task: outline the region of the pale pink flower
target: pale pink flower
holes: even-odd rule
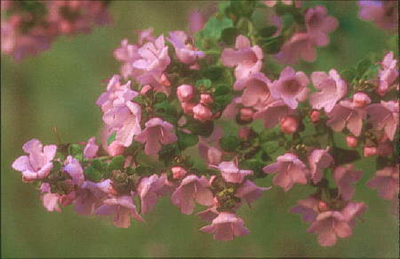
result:
[[[76,198],[73,202],[76,211],[80,214],[85,215],[89,215],[94,213],[96,209],[102,205],[104,198],[105,200],[110,192],[111,184],[111,179],[106,179],[106,180],[96,183],[89,181],[83,182],[81,186],[76,191]]]
[[[242,170],[238,168],[238,166],[237,161],[223,161],[225,162],[221,162],[218,166],[211,166],[214,168],[220,170],[222,177],[226,182],[237,183],[242,183],[244,179],[247,175],[252,175],[254,171],[248,170]]]
[[[297,119],[293,116],[286,116],[281,119],[280,124],[281,131],[286,134],[292,134],[297,131],[298,126],[299,124]]]
[[[388,52],[381,63],[381,67],[378,72],[379,81],[378,90],[377,92],[382,96],[388,91],[390,86],[395,82],[399,75],[399,73],[397,65],[397,61],[398,60],[394,59],[394,56],[393,52]]]
[[[206,22],[206,18],[204,14],[198,10],[197,9],[190,12],[188,17],[189,27],[189,31],[192,35],[201,30],[204,26]]]
[[[175,51],[176,54],[180,62],[184,63],[185,64],[191,64],[195,63],[197,59],[200,59],[205,57],[205,56],[204,52],[200,51],[196,48],[194,47],[192,43],[189,42],[189,38],[188,37],[184,31],[173,31],[171,32],[170,33],[170,38],[167,38],[168,41],[171,42],[174,47]]]
[[[366,1],[362,0],[357,2],[360,7],[359,17],[364,20],[374,22],[376,26],[382,29],[391,30],[397,29],[398,23],[398,12],[397,1]]]
[[[138,42],[141,47],[145,42],[153,42],[157,39],[153,36],[153,28],[147,28],[149,29],[141,30],[137,31],[138,37]]]
[[[159,118],[153,118],[145,123],[146,128],[140,134],[135,137],[135,140],[143,144],[145,143],[145,154],[150,155],[156,154],[161,150],[161,145],[166,145],[171,144],[177,141],[177,136],[173,132],[174,127],[170,123]]]
[[[353,95],[353,100],[355,107],[363,108],[367,105],[371,103],[371,99],[370,98],[366,93],[362,92],[358,92]]]
[[[275,58],[282,63],[287,64],[293,64],[297,62],[300,58],[308,62],[314,62],[316,58],[317,54],[314,46],[319,46],[314,41],[314,39],[311,34],[303,32],[295,32],[289,40],[285,42],[281,48],[280,52],[275,55]]]
[[[236,190],[235,195],[235,196],[245,200],[248,204],[255,202],[255,201],[261,197],[264,191],[271,189],[271,187],[259,187],[251,181],[249,180],[245,180],[240,187]]]
[[[133,69],[133,65],[132,67],[133,62],[134,62],[140,58],[140,56],[138,52],[139,47],[137,45],[133,45],[129,44],[127,39],[123,39],[120,47],[114,50],[114,56],[118,61],[122,62],[122,65],[120,71],[122,76],[126,79],[131,76]]]
[[[162,192],[164,185],[166,181],[166,176],[164,175],[159,176],[155,174],[151,175],[153,176],[147,177],[142,177],[137,187],[137,192],[141,200],[141,213],[144,214],[147,212],[151,212],[154,208],[157,202],[158,197],[162,196],[163,192]]]
[[[191,100],[193,98],[194,90],[193,86],[185,84],[184,84],[177,87],[177,96],[181,103],[182,102],[187,102]]]
[[[264,122],[264,127],[267,128],[272,128],[276,125],[281,122],[282,118],[286,116],[295,115],[297,115],[297,111],[293,109],[292,109],[285,104],[283,100],[277,100],[270,103],[254,114],[254,119],[262,119]]]
[[[243,108],[241,109],[240,110],[240,120],[247,122],[251,122],[253,119],[254,114],[254,110],[249,108]]]
[[[104,216],[113,215],[113,220],[116,227],[124,228],[128,228],[131,224],[131,217],[138,221],[144,221],[142,217],[137,213],[135,204],[134,204],[132,196],[117,196],[119,197],[114,197],[104,200],[102,205],[96,210],[95,214]]]
[[[83,151],[83,154],[86,159],[91,159],[95,157],[99,149],[99,147],[96,143],[96,139],[97,138],[93,137],[89,139],[88,142],[85,147]]]
[[[281,73],[279,79],[274,81],[272,84],[271,92],[273,97],[276,99],[282,99],[290,108],[295,109],[298,107],[298,102],[303,101],[307,98],[309,91],[307,87],[309,80],[305,73],[300,71],[296,72],[292,67],[286,67]]]
[[[369,187],[377,190],[380,197],[384,199],[394,199],[398,196],[399,190],[399,164],[393,167],[386,167],[381,170],[376,171],[375,176],[368,181],[367,184]]]
[[[195,205],[195,201],[201,205],[210,206],[213,204],[213,195],[210,189],[209,190],[210,185],[205,176],[198,177],[198,176],[192,174],[186,176],[182,181],[177,189],[173,193],[171,197],[171,201],[175,206],[180,207],[181,212],[188,215],[192,213],[194,209]]]
[[[323,176],[323,170],[330,167],[333,163],[334,161],[332,157],[328,152],[328,148],[326,149],[316,149],[312,151],[308,158],[309,166],[310,168],[311,178],[314,184],[318,183],[322,178]]]
[[[321,201],[312,196],[309,197],[305,199],[299,200],[297,201],[298,205],[290,208],[289,212],[296,214],[301,214],[302,218],[303,221],[308,222],[314,222],[320,211],[319,210],[319,204]]]
[[[318,5],[319,6],[309,8],[305,14],[305,23],[307,31],[312,37],[316,45],[321,46],[326,46],[329,42],[329,38],[327,34],[335,30],[338,26],[338,20],[332,16],[328,16],[327,10],[324,6]]]
[[[46,210],[52,212],[54,211],[61,212],[61,210],[60,205],[65,206],[67,206],[76,199],[76,195],[75,191],[71,191],[70,193],[62,195],[57,193],[51,193],[50,190],[50,184],[46,183],[42,183],[40,187],[41,194],[42,192],[43,194],[41,198],[42,198],[42,203]],[[67,184],[73,185],[72,181],[67,180]]]
[[[349,164],[344,166],[340,166],[335,169],[333,173],[333,178],[338,188],[339,192],[341,198],[345,200],[350,200],[353,196],[355,192],[355,188],[353,185],[361,179],[363,172],[361,171],[354,170],[354,166],[351,164]]]
[[[210,108],[200,103],[195,106],[192,109],[194,116],[195,119],[200,121],[203,122],[210,120],[211,120],[213,115]]]
[[[306,177],[309,173],[309,171],[302,161],[298,159],[296,155],[291,153],[287,153],[277,158],[277,163],[272,164],[264,167],[263,171],[267,174],[277,173],[273,180],[273,184],[280,186],[285,189],[283,190],[286,192],[292,188],[295,183],[298,183],[303,185],[307,183],[307,179]]]
[[[85,181],[83,171],[84,173],[84,171],[80,163],[75,159],[71,156],[68,156],[65,162],[65,166],[63,168],[64,171],[68,173],[71,177],[74,184],[79,186]]]
[[[244,221],[235,214],[228,212],[222,212],[212,221],[211,225],[205,226],[199,230],[210,234],[214,234],[214,239],[217,240],[228,241],[233,240],[234,237],[238,237],[244,235],[249,235],[249,230],[244,226]]]
[[[187,173],[187,172],[183,167],[179,166],[175,166],[171,168],[171,171],[174,179],[180,179],[184,178]]]
[[[310,97],[310,103],[313,108],[318,110],[324,108],[325,112],[330,113],[338,101],[346,95],[347,91],[347,83],[343,80],[335,69],[331,69],[328,74],[324,72],[313,72],[311,75],[312,82],[316,89],[321,91],[313,93]]]
[[[263,53],[261,48],[256,45],[252,47],[249,39],[242,35],[239,35],[236,39],[235,49],[229,48],[223,50],[221,57],[221,61],[224,66],[231,67],[235,67],[235,75],[236,79],[239,79],[247,77],[251,74],[256,73],[260,71],[262,66]]]
[[[205,159],[209,165],[218,165],[221,161],[222,155],[222,151],[220,150],[219,141],[221,138],[223,133],[221,127],[216,127],[213,132],[208,138],[200,137],[198,145],[199,152],[203,159]]]
[[[200,94],[200,103],[206,106],[209,105],[213,103],[213,99],[211,95],[209,94]]]
[[[380,104],[376,103],[367,106],[366,111],[370,117],[369,119],[375,129],[380,130],[384,130],[386,136],[392,141],[393,141],[395,134],[399,124],[399,110],[398,101],[381,101]]]
[[[22,149],[30,155],[26,156],[22,156],[15,160],[12,165],[13,170],[22,171],[22,179],[25,181],[32,181],[41,179],[45,178],[49,175],[53,165],[52,161],[56,155],[57,145],[48,145],[43,147],[40,141],[36,139],[32,139],[24,144]]]
[[[109,155],[112,157],[120,155],[122,155],[125,149],[125,147],[117,142],[118,141],[113,141],[106,149]]]

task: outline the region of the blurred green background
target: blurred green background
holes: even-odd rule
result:
[[[10,166],[14,159],[23,154],[21,147],[28,139],[37,138],[46,144],[58,142],[51,128],[56,125],[63,142],[84,141],[97,133],[101,125],[101,111],[94,103],[106,86],[102,81],[119,71],[119,65],[112,54],[123,38],[129,38],[131,42],[137,39],[132,31],[151,27],[155,28],[155,35],[172,30],[186,29],[188,12],[191,8],[205,6],[205,1],[116,1],[111,4],[111,11],[114,22],[111,26],[96,29],[90,34],[71,38],[62,37],[55,41],[51,49],[35,57],[28,58],[19,63],[14,63],[9,57],[1,55],[1,112],[2,116],[1,139],[1,229],[2,233],[1,252],[2,257],[24,257],[28,258],[104,256],[190,256],[194,257],[237,256],[355,257],[362,258],[368,257],[381,258],[398,256],[398,218],[390,214],[390,203],[377,197],[377,193],[363,185],[374,173],[373,159],[366,159],[356,167],[365,171],[363,179],[358,185],[355,200],[367,202],[369,209],[363,217],[364,222],[358,221],[353,236],[345,240],[340,239],[335,247],[325,248],[319,246],[314,235],[306,232],[308,225],[302,223],[299,216],[288,213],[288,209],[312,192],[311,188],[298,186],[286,194],[279,187],[270,190],[250,208],[245,205],[239,213],[252,233],[228,243],[213,241],[212,236],[198,231],[205,224],[196,217],[181,214],[177,208],[171,205],[168,198],[161,199],[154,212],[145,216],[146,224],[134,222],[130,229],[116,229],[110,221],[94,217],[84,217],[76,214],[72,208],[65,208],[62,213],[49,213],[43,208],[37,191],[34,187],[21,182],[21,174],[12,170]],[[334,67],[340,71],[355,65],[359,60],[372,53],[383,56],[384,51],[396,49],[397,42],[387,43],[390,34],[376,28],[370,23],[359,20],[357,16],[358,8],[355,1],[330,1],[321,3],[327,6],[330,13],[339,19],[340,28],[331,35],[331,43],[328,47],[318,49],[318,60],[311,64],[301,63],[295,67],[308,73],[317,69],[326,71]],[[314,0],[304,5],[317,5]]]

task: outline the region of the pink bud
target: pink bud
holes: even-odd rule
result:
[[[170,86],[171,84],[169,80],[166,76],[165,74],[162,74],[160,79],[160,83],[164,86]]]
[[[183,167],[179,166],[174,166],[176,167],[172,167],[171,169],[173,176],[174,179],[181,179],[185,176],[187,172]]]
[[[310,114],[310,120],[315,123],[319,121],[320,119],[320,112],[316,110],[312,110]]]
[[[207,107],[201,104],[197,104],[193,109],[194,117],[196,119],[203,122],[210,120],[212,118],[212,114],[210,109]]]
[[[185,84],[181,85],[177,88],[177,95],[178,99],[182,102],[186,102],[190,101],[193,97],[193,86]]]
[[[328,208],[327,204],[323,201],[319,201],[318,204],[318,210],[321,212],[328,211],[329,208]]]
[[[201,94],[200,97],[200,103],[204,105],[208,105],[213,103],[213,99],[211,95],[209,94]]]
[[[217,165],[221,162],[222,156],[222,152],[218,149],[214,147],[210,147],[207,152],[207,159],[209,164],[213,165]]]
[[[290,134],[294,133],[297,129],[298,125],[298,123],[296,119],[290,116],[282,118],[282,119],[280,123],[281,131],[286,134]]]
[[[240,111],[240,118],[243,122],[244,121],[248,122],[253,120],[254,111],[252,109],[248,108],[242,108]]]
[[[149,85],[146,85],[141,89],[140,93],[141,95],[145,95],[146,93],[152,89],[153,88]]]
[[[113,157],[115,156],[122,155],[124,151],[124,149],[125,149],[123,145],[119,144],[115,141],[113,141],[108,147],[108,151],[109,155]]]
[[[250,129],[246,126],[244,126],[240,128],[239,133],[239,138],[243,140],[247,140],[250,132]]]
[[[184,102],[183,103],[182,101],[181,106],[185,114],[191,114],[193,113],[193,109],[195,105],[194,103]]]
[[[364,149],[364,157],[368,157],[373,156],[377,154],[377,148],[375,147],[369,147],[365,146]]]
[[[351,148],[355,148],[356,147],[358,143],[357,138],[356,138],[353,136],[346,136],[346,140],[347,146]]]
[[[366,94],[362,92],[358,92],[354,94],[353,98],[353,102],[355,106],[360,108],[364,107],[370,103],[371,103],[371,101],[370,97]]]

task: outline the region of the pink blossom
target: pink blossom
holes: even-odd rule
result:
[[[392,141],[393,141],[396,131],[398,127],[399,116],[399,112],[398,101],[381,101],[380,104],[376,103],[370,105],[366,107],[367,112],[370,117],[369,119],[375,129],[380,130],[384,130],[386,136]]]
[[[104,200],[102,205],[97,209],[95,213],[99,215],[105,216],[112,215],[114,216],[113,220],[116,227],[124,228],[128,228],[131,224],[131,217],[138,221],[144,221],[142,217],[137,213],[135,204],[134,204],[132,196],[117,196],[119,197],[114,197]]]
[[[209,165],[218,165],[221,161],[222,156],[222,152],[220,149],[219,145],[219,141],[221,138],[223,133],[221,127],[216,127],[213,132],[208,138],[200,137],[198,145],[199,152],[203,159],[205,159]]]
[[[41,179],[45,178],[49,175],[53,165],[52,161],[56,154],[57,146],[53,145],[48,145],[43,147],[40,141],[36,139],[32,139],[24,144],[23,147],[24,152],[28,153],[28,156],[21,156],[14,161],[12,165],[13,170],[22,171],[22,179],[25,181],[32,181]]]
[[[206,18],[204,14],[203,14],[198,10],[194,10],[189,13],[188,21],[189,23],[189,31],[192,35],[197,32],[201,30],[204,26],[206,22]]]
[[[210,186],[205,176],[198,177],[198,176],[192,174],[186,176],[182,181],[178,188],[174,191],[171,197],[171,201],[175,206],[180,207],[181,212],[188,215],[192,213],[194,209],[195,205],[195,201],[201,205],[210,206],[213,204],[213,196],[212,192],[208,189]]]
[[[232,213],[226,212],[222,212],[212,221],[211,225],[205,226],[199,230],[210,234],[214,234],[214,239],[217,240],[228,241],[233,240],[234,237],[238,237],[244,235],[249,235],[249,230],[245,226],[243,220],[236,215]]]
[[[282,63],[287,64],[293,64],[297,62],[300,58],[308,62],[314,62],[316,58],[316,51],[314,47],[319,45],[313,41],[315,40],[311,34],[303,32],[295,32],[289,40],[285,42],[281,48],[280,52],[275,55],[275,58]]]
[[[256,73],[260,71],[262,66],[263,53],[261,48],[256,45],[252,47],[251,46],[249,39],[242,35],[239,35],[236,39],[235,50],[231,48],[224,49],[221,56],[221,60],[223,65],[229,67],[235,67],[235,75],[236,79],[239,79],[247,77],[251,74]]]
[[[242,98],[240,97],[234,97],[231,103],[227,105],[227,106],[224,110],[222,114],[223,119],[224,118],[228,118],[230,119],[235,118],[239,110],[239,106],[241,105]]]
[[[78,188],[76,192],[77,196],[73,203],[77,212],[82,215],[89,215],[94,213],[96,209],[102,205],[104,199],[106,199],[110,191],[111,184],[110,186],[111,179],[107,179],[98,183],[95,183],[90,181],[86,181]]]
[[[175,166],[171,168],[171,171],[174,179],[180,179],[184,178],[184,177],[187,173],[187,172],[183,167],[179,166]]]
[[[194,91],[193,86],[185,84],[184,84],[177,87],[177,96],[181,103],[182,102],[186,102],[190,101],[193,97],[193,95]]]
[[[281,73],[279,79],[273,82],[271,90],[272,96],[276,99],[281,98],[290,108],[295,109],[298,107],[298,101],[303,101],[307,98],[309,91],[307,87],[309,80],[305,73],[300,71],[296,72],[292,67],[286,67]]]
[[[267,128],[272,128],[279,123],[283,117],[291,115],[297,115],[297,111],[288,107],[282,100],[278,100],[270,103],[254,114],[254,119],[262,119],[264,122],[264,127]]]
[[[164,175],[159,176],[155,174],[151,175],[153,176],[147,177],[142,177],[139,183],[137,188],[137,192],[141,200],[141,213],[144,214],[153,210],[157,202],[158,197],[162,195],[162,190],[166,181],[166,176]]]
[[[185,114],[189,114],[192,115],[193,113],[193,109],[195,106],[195,104],[194,103],[186,102],[182,102],[181,105],[181,107],[183,111]]]
[[[74,184],[79,186],[84,182],[84,178],[83,169],[79,162],[71,156],[68,156],[65,162],[65,165],[63,169],[66,172],[70,175]]]
[[[272,164],[264,167],[263,171],[267,174],[277,173],[273,180],[273,184],[280,186],[285,189],[283,190],[286,192],[292,188],[295,183],[303,184],[303,185],[307,183],[307,179],[306,177],[309,173],[307,168],[302,161],[298,159],[296,155],[291,153],[287,153],[277,158],[277,163]]]
[[[219,214],[218,210],[216,205],[212,206],[207,209],[196,214],[196,216],[197,216],[201,217],[199,218],[205,221],[212,222]]]
[[[83,154],[86,159],[91,159],[95,157],[98,151],[99,147],[96,143],[96,141],[95,137],[91,137],[93,138],[90,138],[84,149]]]
[[[145,124],[146,128],[140,134],[135,137],[135,140],[141,143],[145,143],[145,154],[150,155],[157,154],[161,148],[161,144],[166,145],[171,144],[177,141],[177,136],[173,132],[173,125],[159,118],[152,118]]]
[[[254,112],[252,109],[247,108],[243,108],[241,109],[240,110],[240,120],[247,122],[251,122],[253,120]]]
[[[53,212],[54,211],[61,212],[61,210],[60,205],[65,206],[69,205],[72,202],[76,199],[76,195],[75,191],[71,191],[70,193],[62,195],[57,193],[50,193],[51,189],[50,184],[46,183],[42,183],[40,187],[40,190],[42,194],[43,192],[42,198],[42,202],[47,211]],[[72,185],[74,184],[69,180],[67,180],[66,183]]]
[[[358,1],[358,5],[360,6],[359,17],[364,20],[374,22],[376,26],[382,29],[390,30],[397,29],[398,20],[397,1],[367,1],[361,0],[363,1]]]
[[[365,93],[361,92],[356,92],[353,97],[353,101],[356,108],[357,107],[362,108],[371,103],[371,100],[369,96]]]
[[[358,137],[360,134],[362,129],[363,121],[366,117],[366,113],[364,109],[356,107],[355,103],[348,100],[343,100],[334,106],[333,110],[328,114],[329,119],[326,124],[334,130],[338,132],[342,131],[345,125],[349,131],[354,135]]]
[[[363,150],[363,153],[364,157],[368,157],[375,156],[377,153],[377,148],[372,146],[365,146]]]
[[[153,42],[157,39],[153,36],[153,28],[149,28],[147,29],[138,31],[137,33],[138,35],[138,42],[141,47],[145,42]]]
[[[312,110],[310,114],[310,120],[314,123],[316,123],[320,121],[320,117],[321,113],[320,112],[316,110]]]
[[[113,141],[107,148],[108,154],[112,157],[120,155],[122,155],[125,149],[125,147],[117,142],[115,141]]]
[[[381,67],[378,72],[379,81],[378,92],[382,97],[389,89],[389,88],[395,81],[398,77],[399,76],[399,72],[397,66],[397,61],[398,60],[394,59],[394,56],[393,52],[388,52],[381,63]]]
[[[394,199],[398,196],[399,190],[399,165],[392,167],[386,167],[381,170],[376,171],[375,176],[368,181],[367,184],[369,187],[377,190],[380,197],[384,199]]]
[[[247,175],[252,175],[254,171],[248,170],[242,170],[238,168],[238,166],[237,161],[228,161],[230,162],[225,161],[221,163],[217,166],[211,166],[216,169],[220,170],[222,177],[226,182],[237,183],[242,183],[244,179]]]
[[[338,167],[334,170],[333,175],[334,180],[339,190],[339,193],[342,199],[346,200],[350,200],[353,196],[355,192],[355,189],[353,185],[361,179],[363,172],[361,171],[354,170],[354,166],[351,164],[347,165]]]
[[[298,201],[298,205],[291,208],[290,207],[290,212],[296,214],[301,214],[302,216],[302,220],[306,222],[314,222],[320,211],[318,209],[320,201],[311,195],[310,197]]]
[[[328,152],[328,148],[326,149],[316,149],[312,151],[308,158],[309,166],[310,167],[311,179],[312,179],[314,184],[317,184],[322,179],[323,175],[323,170],[330,167],[333,163],[334,161],[332,157]]]
[[[358,143],[357,138],[356,138],[352,136],[346,136],[346,142],[348,147],[353,148],[357,147]]]
[[[195,106],[194,105],[192,112],[193,110],[194,118],[199,121],[204,122],[212,119],[212,115],[213,115],[209,107],[203,105],[203,104],[200,103]]]
[[[267,190],[271,189],[271,187],[268,188],[264,187],[260,187],[256,186],[253,182],[249,180],[245,180],[240,187],[236,190],[235,195],[235,196],[245,200],[248,204],[255,202],[255,201],[261,197],[263,192]]]
[[[206,106],[211,104],[213,103],[213,99],[211,95],[209,94],[201,94],[200,97],[200,103]]]
[[[133,69],[133,65],[132,67],[133,62],[134,62],[140,58],[140,56],[138,52],[138,46],[129,44],[127,39],[123,39],[121,43],[121,47],[118,48],[114,50],[114,57],[119,61],[123,63],[120,70],[122,76],[126,79],[131,76]]]
[[[286,116],[282,118],[280,122],[281,131],[286,134],[292,134],[297,131],[298,125],[299,124],[296,118],[292,116]]]
[[[324,72],[312,72],[311,77],[312,81],[316,89],[321,91],[313,93],[310,97],[310,103],[313,108],[318,110],[322,108],[328,113],[331,112],[336,103],[347,94],[347,83],[343,80],[335,69],[331,69],[328,74]]]
[[[326,46],[329,42],[329,37],[326,35],[330,32],[334,31],[338,27],[338,23],[337,19],[327,14],[327,10],[324,6],[318,5],[319,6],[309,8],[305,14],[305,23],[307,31],[313,38],[316,45],[321,46]]]
[[[180,62],[184,63],[185,64],[191,64],[195,63],[197,59],[200,59],[205,57],[205,56],[204,52],[200,51],[192,45],[189,41],[188,37],[184,31],[173,31],[171,32],[170,33],[170,38],[166,39],[170,42],[171,42],[175,49],[175,52]]]

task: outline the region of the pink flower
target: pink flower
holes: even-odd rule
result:
[[[210,206],[213,204],[213,196],[212,192],[208,189],[210,186],[205,176],[199,177],[191,174],[186,176],[182,181],[180,185],[173,193],[171,197],[171,201],[175,206],[180,207],[181,212],[188,215],[192,213],[194,209],[195,205],[195,201],[201,205]]]
[[[247,77],[236,80],[236,81],[233,87],[237,91],[244,90],[242,96],[242,105],[249,107],[253,107],[257,109],[264,107],[267,103],[271,101],[272,99],[270,92],[270,90],[272,83],[263,73],[257,72]]]
[[[381,67],[378,72],[379,81],[378,92],[382,97],[389,89],[389,88],[395,81],[398,78],[399,74],[397,66],[397,61],[398,60],[394,59],[394,56],[393,52],[388,52],[381,63]]]
[[[362,0],[357,2],[360,7],[359,17],[364,20],[374,22],[377,27],[388,30],[397,29],[398,19],[397,5],[397,1],[366,1]]]
[[[299,124],[296,118],[292,116],[286,116],[282,118],[280,122],[281,131],[286,134],[292,134],[297,131],[298,125]]]
[[[197,59],[200,59],[205,57],[205,56],[204,52],[200,51],[192,45],[189,41],[188,37],[184,31],[173,31],[171,32],[170,33],[170,38],[166,39],[170,42],[171,42],[175,49],[175,52],[180,62],[184,63],[185,64],[191,64],[195,63]]]
[[[319,45],[313,41],[315,40],[311,34],[302,32],[295,32],[289,40],[285,42],[281,48],[280,52],[275,55],[275,58],[282,63],[287,64],[293,64],[297,62],[301,58],[308,62],[314,62],[316,58],[316,51],[314,47]]]
[[[117,142],[115,141],[113,141],[106,149],[109,155],[112,157],[120,155],[122,155],[125,149],[125,147]]]
[[[42,183],[40,187],[40,189],[41,193],[45,193],[42,196],[42,202],[47,211],[53,212],[54,211],[61,212],[60,205],[65,206],[69,205],[72,202],[76,199],[76,195],[75,191],[72,191],[67,194],[62,195],[57,193],[51,193],[50,190],[50,184],[46,183]],[[70,180],[67,180],[66,184],[74,185],[73,184]]]
[[[213,103],[213,99],[211,95],[209,94],[200,94],[200,103],[206,106],[209,105]]]
[[[132,63],[140,58],[140,56],[138,52],[138,46],[129,44],[127,39],[123,39],[121,43],[121,47],[114,50],[114,57],[119,61],[123,63],[120,70],[122,76],[126,79],[131,76],[133,69]]]
[[[398,196],[399,190],[399,165],[392,167],[386,167],[376,172],[374,177],[367,182],[367,186],[377,190],[380,197],[384,199],[388,199],[389,200],[394,199]]]
[[[363,153],[364,157],[368,157],[375,156],[377,153],[377,148],[372,146],[364,146]]]
[[[348,100],[343,100],[334,106],[333,110],[328,114],[329,119],[326,124],[334,130],[338,132],[342,131],[345,125],[349,131],[354,135],[358,137],[360,134],[362,129],[363,121],[366,117],[366,113],[364,109],[356,107],[355,103]]]
[[[362,92],[358,92],[353,95],[353,100],[355,107],[357,107],[362,108],[371,103],[371,101],[370,97],[366,94]]]
[[[238,237],[244,235],[249,235],[249,230],[245,226],[243,220],[236,215],[232,213],[226,212],[221,212],[212,222],[212,224],[204,227],[199,230],[210,234],[214,234],[214,239],[217,240],[228,241],[233,240],[234,237]]]
[[[185,84],[184,84],[177,87],[177,96],[181,103],[182,102],[186,102],[190,101],[193,97],[193,95],[194,91],[193,86]]]
[[[346,82],[342,79],[335,69],[331,69],[328,74],[324,72],[312,72],[311,77],[312,81],[316,89],[321,91],[313,93],[310,97],[310,103],[313,108],[318,110],[322,108],[328,113],[331,112],[337,102],[346,95],[347,91],[347,86]]]
[[[301,6],[301,0],[281,0],[281,2],[285,5],[292,5],[294,1],[294,3],[296,8],[300,8]],[[274,7],[277,3],[279,1],[275,0],[264,0],[263,3],[269,7]]]
[[[189,26],[189,31],[192,35],[199,31],[204,27],[206,20],[206,18],[204,14],[203,14],[198,10],[194,10],[192,11],[191,11],[188,18]]]
[[[22,179],[25,181],[32,181],[41,179],[45,178],[49,175],[53,165],[52,160],[55,158],[57,146],[53,145],[48,145],[43,147],[40,141],[36,139],[32,139],[24,144],[23,147],[24,152],[28,153],[28,156],[22,156],[15,160],[12,165],[13,170],[22,171]]]
[[[209,165],[217,165],[221,162],[222,154],[222,153],[219,146],[219,141],[221,138],[223,133],[221,127],[216,127],[213,132],[208,138],[200,137],[198,145],[199,152],[203,159],[205,159]]]
[[[308,169],[301,160],[299,160],[297,156],[291,153],[287,153],[277,158],[277,163],[269,165],[264,167],[263,170],[266,174],[277,173],[273,180],[273,184],[280,186],[285,189],[283,190],[286,192],[292,188],[295,183],[303,184],[303,185],[307,183],[307,179],[306,177],[309,173]]]
[[[200,218],[201,219],[208,222],[212,222],[219,214],[218,210],[216,205],[212,206],[207,209],[196,214],[196,216],[199,216]]]
[[[68,156],[65,162],[65,165],[63,169],[65,171],[70,175],[74,184],[79,186],[85,181],[83,171],[84,173],[84,171],[82,167],[78,161],[71,156]]]
[[[162,190],[164,186],[166,180],[166,176],[164,175],[159,176],[155,174],[153,174],[153,175],[149,177],[145,177],[141,178],[137,188],[137,192],[141,200],[141,213],[144,214],[153,210],[157,202],[158,197],[162,195]]]
[[[316,123],[320,121],[321,112],[320,114],[320,112],[316,110],[312,110],[310,114],[310,120],[314,123]]]
[[[302,216],[302,220],[306,222],[314,222],[319,213],[319,209],[318,209],[320,201],[314,197],[312,196],[302,200],[298,200],[298,205],[291,208],[290,207],[290,212],[296,214],[301,214]]]
[[[352,136],[346,136],[346,142],[348,147],[353,148],[357,147],[358,143],[357,138],[356,138]]]
[[[254,112],[252,109],[247,108],[243,108],[241,109],[240,110],[240,120],[247,122],[251,122],[253,120]]]
[[[149,29],[142,30],[137,32],[138,36],[138,42],[141,47],[145,42],[153,42],[157,39],[153,36],[153,28],[147,28]]]
[[[223,161],[225,162],[221,162],[218,166],[211,166],[216,169],[220,170],[222,177],[226,182],[237,183],[242,183],[244,179],[247,175],[249,175],[253,174],[253,171],[249,170],[240,170],[238,167],[237,161],[228,161],[230,162]]]
[[[286,67],[281,73],[279,79],[273,82],[271,90],[272,96],[276,99],[281,98],[290,108],[295,109],[298,107],[298,101],[303,101],[307,98],[309,91],[307,87],[309,80],[307,76],[302,71],[296,72],[292,67]]]
[[[366,108],[367,112],[370,117],[369,119],[375,129],[380,130],[384,130],[386,136],[392,141],[393,141],[396,131],[398,127],[399,115],[399,110],[398,101],[381,101],[380,104],[375,103],[370,105]]]
[[[132,196],[117,196],[119,197],[114,197],[104,200],[102,205],[96,210],[95,214],[106,216],[111,215],[115,216],[113,220],[116,227],[124,228],[128,228],[131,224],[131,216],[138,221],[144,221],[142,217],[137,213],[135,204],[134,204]]]
[[[235,196],[245,200],[248,204],[255,202],[258,199],[262,196],[263,191],[265,191],[271,189],[271,187],[265,188],[267,187],[260,187],[256,186],[253,182],[249,180],[245,180],[241,186],[236,190],[235,195]]]
[[[324,169],[329,168],[334,161],[333,159],[328,152],[328,148],[324,150],[322,149],[316,149],[312,151],[308,158],[309,166],[310,166],[311,180],[312,178],[314,184],[318,183],[322,178]]]
[[[184,178],[187,173],[187,172],[183,167],[179,166],[175,166],[171,168],[171,171],[174,179],[180,179]]]
[[[110,184],[111,180],[109,179],[96,183],[90,181],[86,181],[77,189],[76,194],[76,198],[73,202],[75,209],[79,214],[84,215],[89,215],[94,213],[96,209],[102,205],[105,198],[106,200],[108,193],[109,195],[111,185]]]
[[[84,149],[83,154],[86,159],[91,159],[95,157],[99,148],[100,147],[96,144],[96,140],[95,137],[91,137],[93,138],[90,138]]]
[[[309,8],[305,14],[305,23],[307,31],[313,38],[316,45],[321,46],[326,46],[329,42],[329,37],[326,35],[330,32],[334,31],[338,27],[338,23],[337,19],[327,14],[327,10],[324,6],[318,5],[319,6]]]
[[[166,145],[171,144],[177,141],[177,136],[173,132],[173,125],[159,118],[152,118],[145,124],[146,128],[140,134],[135,137],[135,140],[141,143],[145,143],[145,154],[150,155],[157,154],[161,148],[161,144]]]
[[[221,61],[224,66],[231,67],[235,67],[235,75],[236,79],[239,79],[247,77],[251,74],[256,73],[260,71],[262,66],[263,53],[261,48],[257,45],[252,47],[251,46],[249,39],[242,35],[239,35],[236,39],[236,45],[235,43],[236,50],[229,48],[223,50],[221,57]]]
[[[272,128],[276,125],[281,122],[282,118],[286,116],[295,115],[297,115],[297,111],[288,107],[282,100],[278,100],[270,103],[254,114],[254,119],[262,119],[264,122],[264,127],[267,128]]]
[[[203,104],[200,103],[195,106],[194,105],[192,112],[193,110],[194,118],[199,121],[204,122],[212,119],[212,115],[213,115],[209,107],[203,105]]]
[[[361,179],[363,172],[361,171],[354,170],[354,166],[351,164],[347,165],[338,167],[334,170],[333,175],[334,180],[339,190],[339,193],[342,199],[346,200],[350,200],[353,196],[355,192],[355,189],[353,185]]]
[[[228,118],[230,119],[235,118],[239,110],[239,106],[241,105],[241,97],[234,97],[231,103],[227,105],[227,106],[223,112],[222,115],[223,118]]]

